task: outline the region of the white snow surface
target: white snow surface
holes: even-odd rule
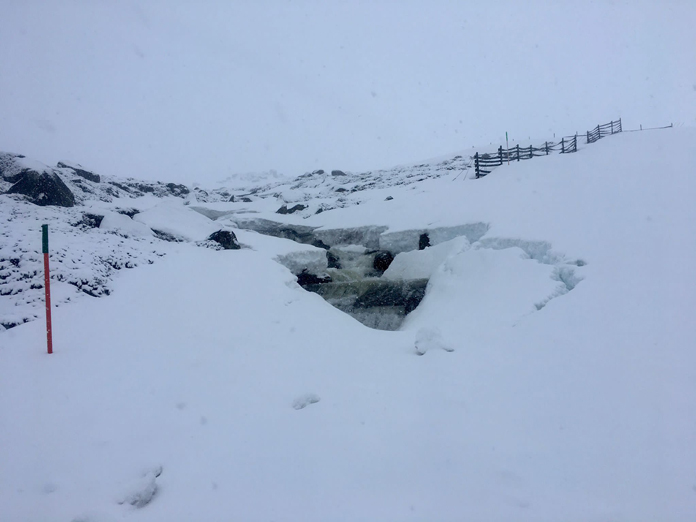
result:
[[[360,203],[305,216],[281,216],[259,208],[258,217],[331,229],[377,226],[404,248],[423,232],[432,232],[434,247],[397,255],[392,273],[431,276],[424,300],[397,332],[371,330],[296,284],[294,275],[275,259],[315,251],[311,246],[237,230],[242,250],[215,251],[195,245],[209,226],[179,200],[132,199],[144,211],[134,217],[151,228],[164,225],[192,240],[169,244],[151,237],[123,237],[99,228],[78,232],[66,223],[79,215],[79,209],[38,208],[10,196],[0,196],[2,259],[20,250],[40,271],[37,227],[50,216],[56,235],[51,252],[89,268],[101,252],[133,251],[139,266],[109,274],[110,296],[75,299],[53,310],[54,355],[46,355],[44,324],[37,320],[0,332],[0,519],[11,521],[344,521],[367,520],[416,521],[693,521],[696,517],[696,279],[692,276],[696,249],[696,129],[680,129],[611,136],[568,156],[551,156],[504,166],[480,181],[452,175],[360,192]],[[0,295],[2,307],[14,307],[21,294]],[[304,195],[330,198],[321,189],[298,188]],[[163,208],[176,210],[157,220]],[[240,205],[215,203],[233,210]]]

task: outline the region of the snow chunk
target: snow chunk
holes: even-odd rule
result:
[[[297,410],[303,409],[308,406],[312,404],[320,402],[320,397],[313,393],[308,393],[300,396],[295,399],[292,404],[292,407]]]
[[[390,280],[401,279],[429,279],[435,271],[449,256],[457,254],[468,249],[470,245],[467,239],[462,236],[426,249],[399,253],[394,259],[389,267],[385,272],[382,277]]]
[[[379,246],[380,250],[386,250],[396,255],[397,253],[418,250],[420,236],[424,233],[428,235],[431,247],[440,244],[461,236],[466,237],[469,243],[473,243],[477,241],[487,233],[490,225],[480,222],[456,226],[409,230],[396,231],[382,234],[379,239]]]

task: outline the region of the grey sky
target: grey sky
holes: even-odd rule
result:
[[[233,173],[274,169],[292,176],[317,168],[354,170],[385,167],[458,151],[500,139],[506,131],[520,139],[580,131],[621,116],[627,126],[696,122],[696,1],[615,1],[593,2],[535,1],[320,1],[28,1],[0,0],[0,150],[19,152],[50,163],[67,158],[104,173],[176,181],[210,183]]]

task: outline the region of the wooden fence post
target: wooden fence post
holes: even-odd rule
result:
[[[520,147],[518,143],[516,147],[517,160],[519,163],[520,159]]]
[[[503,163],[502,146],[500,146],[498,150],[499,162],[500,166],[501,165],[502,167]]]
[[[548,142],[545,142],[545,150],[547,156],[549,153],[549,151]]]
[[[475,170],[477,180],[480,176],[479,167],[479,155],[477,151],[475,154]]]
[[[611,133],[613,136],[614,132],[614,124],[613,119],[610,123],[611,127]]]
[[[562,149],[561,153],[565,153],[565,147],[564,138],[562,138],[561,145],[562,145]]]

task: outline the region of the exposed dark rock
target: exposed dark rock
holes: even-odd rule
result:
[[[229,202],[235,202],[235,197],[233,194],[229,200]]]
[[[296,204],[296,205],[290,208],[289,208],[285,205],[281,206],[276,212],[276,213],[281,214],[291,214],[295,212],[301,211],[307,208],[305,205],[300,204]]]
[[[384,273],[388,269],[394,258],[394,256],[388,251],[383,251],[377,253],[374,258],[373,263],[373,268],[379,272]]]
[[[385,198],[385,201],[390,201],[394,199],[392,196],[387,196],[389,197]]]
[[[348,190],[342,187],[338,187],[340,188],[335,189],[335,192],[348,192]]]
[[[183,197],[189,194],[190,190],[185,186],[181,184],[167,183],[166,186],[172,195],[178,197]]]
[[[331,277],[328,276],[324,277],[320,277],[314,274],[310,273],[305,268],[297,277],[297,283],[302,286],[331,283]]]
[[[82,218],[78,225],[88,228],[99,228],[104,217],[103,215],[99,215],[90,213],[84,213]]]
[[[109,183],[114,186],[128,193],[132,193],[132,190],[128,187],[120,183],[111,181]]]
[[[135,189],[139,190],[140,192],[147,193],[154,193],[155,191],[154,187],[153,186],[140,183],[135,183],[137,184],[134,184]]]
[[[339,170],[332,170],[331,173],[332,176],[346,176],[346,175],[343,171]]]
[[[419,242],[419,250],[424,250],[425,248],[430,246],[430,239],[428,233],[424,233],[420,235]]]
[[[100,176],[94,173],[83,169],[78,165],[73,165],[63,162],[58,162],[57,165],[58,168],[66,168],[70,169],[77,175],[83,178],[96,183],[100,183]]]
[[[207,239],[218,243],[226,250],[235,249],[239,249],[241,248],[237,240],[236,235],[232,231],[226,230],[219,230],[210,235]]]
[[[119,209],[115,209],[117,213],[128,216],[128,217],[132,218],[140,212],[139,210],[132,208],[127,209],[123,209],[117,208]]]
[[[326,172],[322,169],[320,169],[312,172],[313,176],[314,174],[318,175],[322,175]]]
[[[46,206],[51,205],[55,206],[72,207],[75,203],[74,195],[57,174],[50,172],[45,172],[39,173],[35,171],[27,170],[15,184],[11,186],[7,193],[10,194],[22,194],[28,196],[32,203],[42,206]]]
[[[334,254],[327,250],[326,255],[328,264],[328,268],[332,268],[341,269],[342,267],[339,258]]]
[[[310,244],[313,246],[327,250],[331,247],[330,246],[324,243],[322,240],[318,239],[313,239]]]

